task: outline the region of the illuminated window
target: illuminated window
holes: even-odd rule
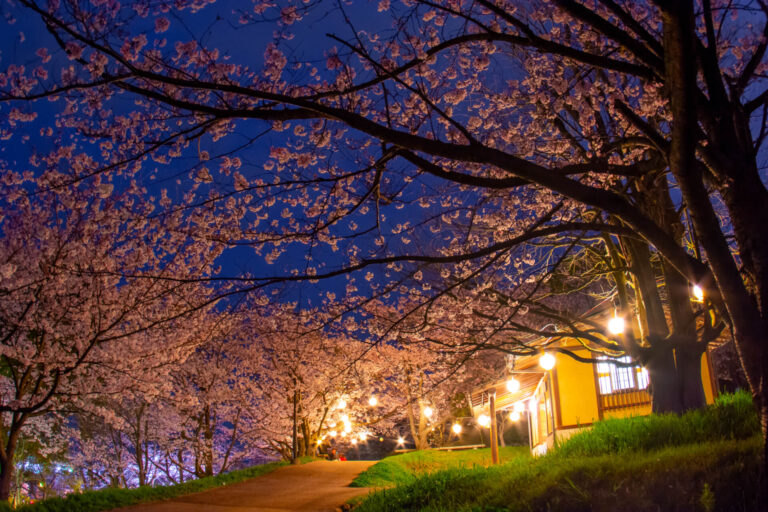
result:
[[[617,359],[611,359],[604,357],[599,357],[602,361],[596,364],[600,393],[604,395],[630,389],[647,389],[649,381],[647,371],[638,365],[628,366],[617,366],[616,362],[623,363],[634,363],[628,355]]]

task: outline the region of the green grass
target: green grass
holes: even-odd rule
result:
[[[207,477],[170,486],[144,487],[128,489],[117,489],[111,488],[70,494],[64,497],[55,497],[30,505],[24,505],[14,510],[26,512],[95,512],[142,503],[171,499],[179,496],[237,483],[269,473],[289,463],[280,461],[264,464],[211,477]],[[298,462],[302,464],[318,459],[311,457],[301,457]],[[11,510],[7,504],[1,510]]]
[[[352,487],[386,487],[411,483],[421,476],[445,469],[486,467],[491,464],[491,456],[489,448],[474,450],[444,451],[430,450],[418,451],[387,457],[360,474],[352,483]],[[504,461],[521,457],[526,458],[530,457],[528,446],[500,447],[500,459]]]
[[[592,428],[573,436],[560,446],[556,453],[562,457],[591,456],[607,454],[615,454],[640,450],[645,451],[674,446],[723,440],[750,438],[761,431],[758,417],[749,394],[744,391],[734,394],[720,395],[713,406],[689,412],[681,416],[669,414],[619,419],[610,419],[595,423]]]
[[[441,464],[434,458],[462,453],[416,452],[384,459],[357,478],[360,485],[397,486],[377,491],[359,502],[355,512],[377,512],[406,510],[447,511],[516,510],[527,511],[647,510],[682,511],[757,511],[756,497],[762,461],[762,444],[757,416],[748,393],[720,396],[715,405],[680,416],[665,415],[604,421],[571,438],[545,457],[534,459],[524,455],[528,447],[518,447],[518,458],[508,451],[504,465],[485,468],[483,464]],[[418,460],[427,470],[419,471]]]
[[[761,442],[758,437],[747,440],[722,441],[708,444],[695,444],[630,455],[608,455],[575,458],[547,457],[539,459],[518,458],[500,466],[490,468],[450,469],[419,477],[407,484],[373,493],[356,507],[355,512],[375,512],[413,510],[432,511],[478,511],[482,510],[569,511],[609,510],[642,511],[647,510],[684,511],[756,510],[754,501],[760,465]]]

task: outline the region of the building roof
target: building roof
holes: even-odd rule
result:
[[[513,393],[508,390],[506,384],[509,378],[474,390],[470,393],[470,400],[473,415],[478,413],[487,408],[489,401],[489,392],[496,392],[496,410],[502,410],[512,407],[516,402],[527,399],[534,394],[538,386],[546,374],[545,372],[529,371],[524,372],[513,372],[513,377],[520,382],[520,387],[519,391]]]

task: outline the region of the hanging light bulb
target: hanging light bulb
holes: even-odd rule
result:
[[[337,403],[337,409],[345,409],[347,404],[345,400],[342,397]]]
[[[360,441],[365,442],[367,439],[367,435],[369,435],[365,432],[361,432],[359,435],[359,437]]]
[[[525,411],[525,407],[523,402],[516,402],[513,407],[513,411],[520,413],[522,413]]]
[[[521,386],[519,381],[513,377],[506,382],[506,387],[509,392],[514,393],[518,392],[519,391]]]
[[[328,434],[331,438],[335,438],[337,434],[337,432],[333,430],[331,431],[329,431]]]
[[[548,352],[546,352],[540,357],[539,364],[544,370],[548,371],[554,368],[556,360],[554,356]]]
[[[615,314],[608,322],[607,326],[608,330],[611,334],[616,335],[622,334],[625,330],[625,323],[624,319]]]
[[[401,436],[399,436],[397,442],[398,445],[404,445],[405,441],[405,439]]]
[[[482,427],[487,428],[491,423],[491,419],[488,415],[482,414],[477,418],[477,423]]]
[[[351,440],[351,444],[356,445],[357,445],[358,442],[356,438],[352,438]]]
[[[520,412],[516,411],[513,410],[510,414],[509,417],[510,421],[515,422],[519,421],[521,417],[521,416]]]
[[[698,285],[694,285],[692,289],[692,292],[694,299],[695,302],[703,302],[704,300],[704,292],[702,288]]]
[[[451,428],[452,432],[457,435],[461,433],[462,432],[462,428],[461,424],[457,423],[454,423]]]
[[[426,418],[430,418],[433,416],[434,412],[432,408],[428,406],[423,409],[423,414]]]
[[[369,406],[374,407],[378,405],[378,400],[375,396],[371,396],[368,402]]]

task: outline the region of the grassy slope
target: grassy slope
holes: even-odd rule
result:
[[[81,493],[74,493],[62,498],[51,498],[35,504],[22,506],[14,510],[26,512],[97,512],[142,503],[164,500],[217,487],[234,484],[258,476],[269,473],[289,463],[286,462],[273,462],[210,477],[193,480],[176,485],[125,489],[115,489],[111,488]],[[300,459],[300,463],[310,462],[317,459],[310,457]],[[0,510],[11,510],[7,507],[0,507]]]
[[[421,476],[445,469],[485,467],[489,466],[491,462],[490,448],[475,450],[463,450],[450,452],[430,450],[406,453],[386,458],[371,467],[356,478],[351,485],[355,487],[386,487],[411,483]],[[500,457],[502,462],[522,457],[530,458],[528,447],[519,446],[500,448]]]
[[[407,467],[407,459],[389,458],[369,468],[370,476],[360,475],[361,483],[368,481],[377,486],[397,484],[396,488],[376,492],[360,503],[358,512],[410,510],[550,510],[554,511],[605,510],[755,510],[754,498],[757,488],[762,448],[757,417],[748,394],[722,396],[714,406],[681,416],[665,415],[605,421],[574,437],[549,456],[538,459],[523,456],[511,460],[509,454],[505,465],[488,468],[455,467],[441,471],[420,473],[417,466]],[[416,452],[406,455],[415,460],[434,457],[432,451],[423,456]]]
[[[754,510],[752,501],[759,467],[760,439],[748,439],[669,448],[630,456],[606,455],[594,457],[526,459],[521,458],[494,468],[452,469],[437,472],[396,488],[373,493],[356,508],[356,512],[416,510],[432,511],[465,510],[543,510],[553,511],[610,510]]]

